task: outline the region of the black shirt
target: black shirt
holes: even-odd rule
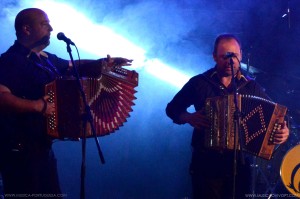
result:
[[[10,89],[12,94],[18,97],[31,100],[37,100],[41,98],[45,95],[44,90],[45,85],[56,79],[58,77],[67,72],[69,65],[69,61],[59,58],[53,54],[45,52],[41,53],[40,58],[29,49],[26,48],[16,41],[6,52],[1,55],[0,60],[0,83]],[[30,150],[39,150],[43,148],[47,149],[52,144],[46,133],[46,118],[40,113],[8,113],[0,112],[0,138],[2,146],[6,146],[9,148],[18,146]]]
[[[192,77],[174,97],[168,105],[167,104],[166,111],[167,115],[172,119],[174,123],[179,124],[184,124],[179,120],[179,116],[183,113],[186,112],[188,107],[192,105],[194,106],[196,111],[202,110],[205,106],[205,102],[207,98],[211,97],[222,96],[232,94],[232,91],[224,86],[219,80],[216,72],[216,68],[212,68],[202,74]],[[241,75],[235,78],[236,83],[237,87],[237,92],[240,94],[245,94],[252,95],[268,99],[268,97],[265,93],[263,88],[254,80],[244,76],[245,75]],[[204,144],[204,129],[194,129],[193,133],[192,142],[192,147],[198,147],[202,148]]]

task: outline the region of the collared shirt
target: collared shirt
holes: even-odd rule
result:
[[[35,100],[41,98],[44,94],[44,88],[45,84],[49,83],[62,74],[66,73],[69,66],[69,61],[58,58],[56,55],[45,52],[42,52],[39,57],[33,52],[29,49],[26,48],[16,41],[6,52],[1,55],[0,62],[0,83],[9,88],[12,93],[13,94],[19,97]]]
[[[37,100],[45,95],[44,90],[46,84],[54,80],[58,77],[67,72],[69,65],[68,61],[57,57],[56,55],[45,52],[42,52],[39,57],[29,49],[26,48],[16,41],[6,52],[1,55],[0,60],[0,83],[8,88],[12,94],[23,99]],[[10,145],[20,144],[18,142],[24,142],[28,147],[32,147],[35,145],[39,145],[34,148],[44,147],[43,146],[47,147],[48,138],[46,134],[46,121],[43,115],[39,113],[0,113],[0,139],[5,139],[5,144]]]
[[[182,113],[187,112],[187,108],[193,105],[196,111],[203,110],[205,106],[206,99],[210,97],[223,96],[230,94],[232,94],[232,90],[225,87],[220,81],[217,75],[216,71],[216,67],[215,67],[207,71],[202,74],[192,77],[174,97],[168,104],[166,108],[166,112],[168,116],[172,119],[174,123],[179,124],[185,124],[179,120],[179,117]],[[237,92],[240,94],[245,94],[252,95],[268,99],[268,97],[265,93],[263,88],[255,81],[240,74],[235,79],[237,87]],[[193,133],[192,142],[192,147],[203,147],[204,143],[204,129],[194,129]]]

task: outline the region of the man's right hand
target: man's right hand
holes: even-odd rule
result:
[[[39,109],[41,113],[45,116],[49,116],[53,115],[53,114],[55,111],[55,105],[54,103],[49,101],[50,96],[48,95],[44,95],[42,99],[38,100],[39,106],[40,108]]]
[[[203,110],[198,111],[193,113],[187,113],[189,112],[183,113],[180,117],[180,119],[184,122],[189,123],[192,127],[196,128],[209,127],[209,121],[205,114]]]

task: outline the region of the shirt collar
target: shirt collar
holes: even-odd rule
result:
[[[28,59],[34,52],[32,50],[24,46],[19,42],[16,40],[14,44],[14,48],[22,54],[26,56]],[[40,55],[46,58],[48,58],[48,54],[46,52],[42,51],[41,50]]]

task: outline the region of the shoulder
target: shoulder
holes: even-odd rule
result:
[[[55,54],[45,51],[42,51],[41,54],[42,55],[47,58],[51,60],[54,59],[58,59],[65,60],[59,57]]]
[[[214,79],[213,78],[216,73],[215,69],[213,68],[210,69],[200,74],[194,76],[189,80],[194,81],[206,81],[210,79]]]
[[[44,53],[46,58],[47,57],[50,61],[50,62],[54,64],[55,66],[60,68],[61,65],[64,69],[65,68],[69,66],[69,60],[64,59],[59,57],[55,54],[47,52],[48,51],[43,51],[43,55]]]
[[[185,85],[185,87],[198,87],[205,84],[205,82],[207,82],[206,78],[203,74],[200,74],[196,75],[190,78],[188,82]]]
[[[215,78],[211,77],[212,73],[212,70],[209,70],[205,72],[194,76],[190,78],[188,82],[184,85],[183,89],[185,90],[189,90],[189,92],[194,92],[202,90],[206,90],[210,88],[214,85],[214,79]]]
[[[8,70],[6,69],[11,69],[20,67],[26,64],[28,60],[26,56],[26,55],[23,54],[16,51],[9,50],[2,54],[1,53],[0,60],[0,70],[3,69]]]
[[[262,87],[256,80],[252,78],[246,77],[245,83],[246,82],[248,83],[246,84],[257,87]]]
[[[269,99],[269,98],[265,91],[266,91],[264,87],[254,79],[249,79],[243,86],[242,85],[240,90],[242,94],[249,94],[253,95],[267,99]]]
[[[1,67],[5,66],[6,65],[10,65],[14,63],[22,63],[26,62],[28,56],[30,51],[16,42],[11,46],[9,47],[7,51],[1,54],[0,59]]]

